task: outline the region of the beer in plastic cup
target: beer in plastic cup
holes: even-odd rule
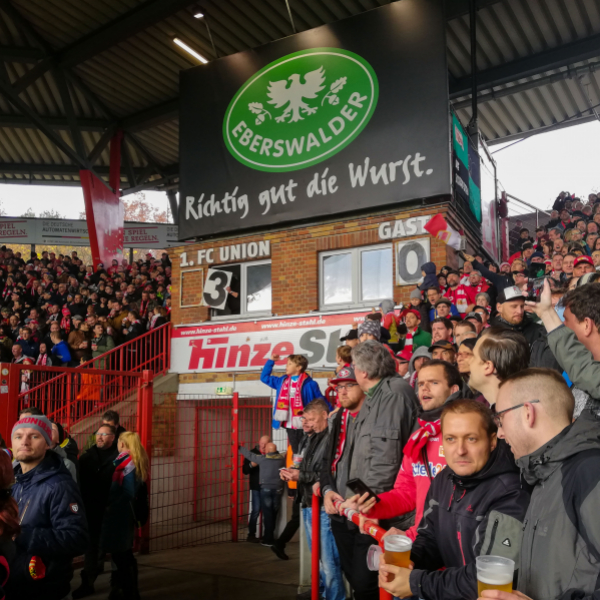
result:
[[[404,568],[408,568],[410,564],[410,555],[412,547],[412,540],[406,536],[402,535],[391,535],[383,538],[384,546],[384,557],[386,564],[388,564]],[[395,576],[389,572],[389,581],[393,580]]]
[[[482,591],[487,590],[499,590],[511,593],[513,581],[515,564],[513,560],[497,556],[481,556],[476,558],[477,575],[478,585],[478,596],[481,596]]]

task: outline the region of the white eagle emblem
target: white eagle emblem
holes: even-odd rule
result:
[[[288,105],[282,114],[274,119],[278,122],[283,122],[289,117],[288,122],[296,122],[303,119],[301,112],[307,115],[313,114],[317,111],[317,107],[311,107],[303,101],[303,98],[310,99],[316,98],[318,93],[324,90],[325,72],[322,66],[318,69],[304,74],[304,83],[300,83],[301,75],[297,74],[292,74],[288,79],[269,83],[267,96],[272,99],[267,102],[274,105],[276,109],[286,105]],[[288,88],[288,81],[291,82]]]

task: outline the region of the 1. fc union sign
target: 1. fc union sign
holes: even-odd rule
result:
[[[318,48],[297,52],[283,57],[264,67],[239,90],[227,109],[223,125],[223,135],[227,148],[236,159],[253,169],[275,172],[292,171],[312,166],[334,155],[354,140],[369,122],[377,104],[378,86],[376,74],[368,63],[355,53],[335,48]]]

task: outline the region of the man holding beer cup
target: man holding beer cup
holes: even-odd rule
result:
[[[529,492],[522,488],[518,470],[505,443],[498,444],[493,413],[482,404],[472,400],[457,400],[446,406],[441,416],[442,440],[447,467],[434,478],[427,496],[424,512],[410,554],[412,565],[408,568],[388,564],[393,557],[387,550],[380,568],[379,583],[386,591],[399,598],[415,596],[424,600],[474,600],[479,596],[476,558],[482,556],[490,558],[509,559],[509,566],[519,555],[523,520],[529,501]],[[485,581],[498,580],[495,563],[487,566],[494,572]],[[403,533],[392,528],[387,535]]]

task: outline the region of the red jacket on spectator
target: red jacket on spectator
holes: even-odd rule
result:
[[[393,489],[378,495],[380,502],[375,505],[368,514],[368,518],[387,519],[401,515],[416,509],[415,525],[404,533],[413,540],[417,537],[417,529],[423,515],[425,501],[432,479],[447,465],[443,451],[440,419],[441,411],[438,411],[438,420],[427,422],[418,419],[422,425],[420,429],[413,433],[405,447],[402,465],[395,482]],[[437,430],[437,434],[432,433]]]

